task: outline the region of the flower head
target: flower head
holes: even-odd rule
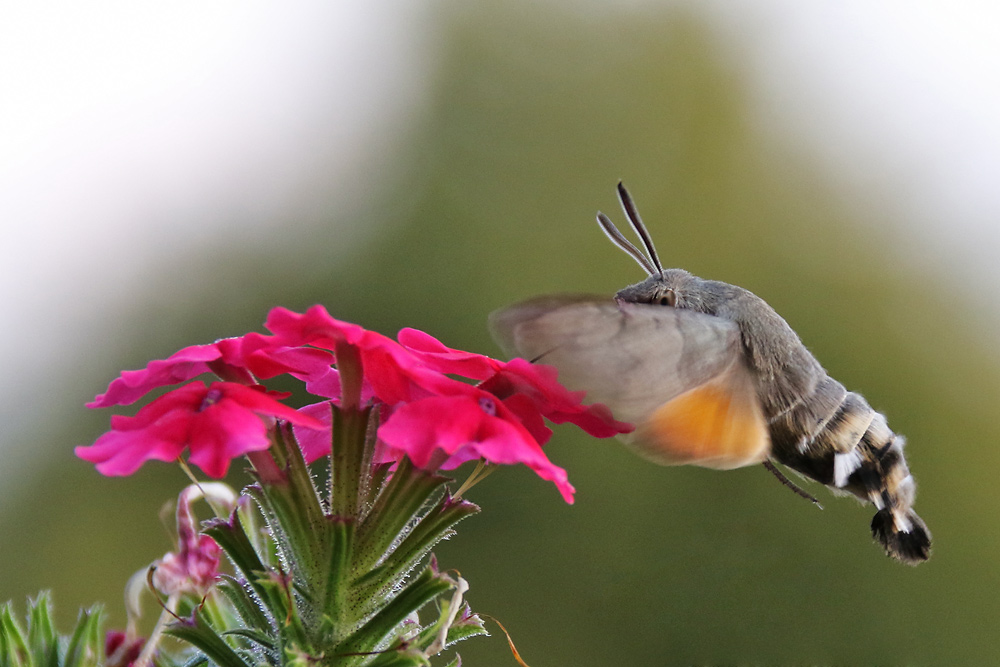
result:
[[[187,347],[164,360],[153,361],[144,370],[123,372],[90,407],[131,403],[155,387],[186,381],[208,371],[224,379],[207,387],[197,381],[177,388],[146,405],[133,417],[113,417],[111,430],[89,447],[77,447],[77,454],[108,475],[130,475],[147,460],[174,460],[187,449],[190,461],[215,478],[223,476],[234,457],[269,448],[269,430],[275,418],[291,422],[307,463],[331,452],[331,402],[345,410],[375,404],[381,424],[377,432],[382,462],[407,458],[424,469],[449,469],[474,458],[497,464],[524,463],[543,478],[552,481],[569,502],[573,492],[565,471],[551,462],[541,449],[552,435],[545,421],[574,423],[598,438],[630,431],[631,425],[615,421],[604,406],[582,404],[583,392],[570,392],[558,383],[555,369],[520,359],[505,362],[448,347],[430,335],[414,329],[401,330],[398,341],[332,316],[319,304],[302,313],[275,307],[266,320],[270,335],[252,333],[207,345]],[[308,392],[329,400],[296,410],[283,404],[259,382],[285,373],[304,382]]]

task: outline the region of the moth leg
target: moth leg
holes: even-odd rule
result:
[[[763,462],[763,466],[770,472],[785,486],[790,489],[798,496],[809,501],[822,510],[823,507],[816,498],[804,490],[789,479],[772,463],[771,459],[767,459]]]

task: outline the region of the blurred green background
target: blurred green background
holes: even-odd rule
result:
[[[426,330],[454,347],[499,355],[484,325],[490,310],[544,292],[612,292],[643,277],[637,265],[609,244],[592,220],[599,208],[620,222],[613,186],[622,178],[635,197],[666,264],[749,288],[781,312],[832,375],[886,413],[894,430],[909,436],[908,456],[919,485],[917,508],[935,535],[934,557],[914,570],[886,559],[868,535],[872,510],[809,485],[827,509],[820,511],[782,488],[762,467],[726,472],[652,466],[609,441],[595,441],[571,428],[559,428],[547,450],[578,488],[576,505],[564,505],[553,487],[523,469],[500,470],[469,494],[485,511],[459,526],[459,534],[436,550],[443,568],[458,568],[470,582],[472,608],[500,618],[530,665],[797,664],[967,664],[1000,661],[994,629],[1000,610],[997,594],[996,478],[1000,368],[969,297],[938,277],[945,268],[901,249],[891,205],[861,214],[808,151],[753,124],[746,79],[721,35],[692,10],[605,12],[596,17],[553,5],[451,3],[434,12],[437,58],[427,103],[392,167],[353,175],[366,188],[365,205],[345,219],[332,196],[310,191],[279,214],[284,231],[280,242],[218,237],[177,265],[135,304],[116,336],[70,370],[51,391],[46,421],[17,439],[17,448],[46,451],[47,464],[38,476],[7,486],[0,509],[0,599],[20,600],[41,588],[53,588],[62,619],[73,618],[75,607],[103,599],[117,625],[124,621],[119,602],[126,578],[170,546],[157,511],[185,482],[172,466],[151,464],[129,479],[105,479],[71,454],[72,445],[90,442],[106,428],[108,416],[81,408],[121,368],[135,368],[186,345],[257,329],[274,304],[299,309],[320,301],[336,316],[391,335],[406,325]],[[468,665],[514,664],[498,632],[491,640],[468,642],[459,649]],[[343,229],[368,230],[361,245],[344,254],[336,249]]]

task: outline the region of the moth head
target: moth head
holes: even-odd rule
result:
[[[615,297],[619,302],[640,303],[683,308],[692,306],[691,299],[692,290],[688,289],[696,278],[682,269],[672,269],[664,270],[647,229],[641,219],[633,199],[620,181],[617,187],[620,203],[628,221],[643,245],[645,252],[641,251],[625,237],[605,214],[598,212],[597,217],[598,223],[611,241],[630,256],[650,275],[646,280],[628,287],[618,292]]]
[[[650,276],[645,280],[620,290],[614,298],[621,302],[648,304],[667,307],[686,308],[697,308],[694,297],[697,293],[694,283],[698,279],[682,269],[668,269]]]

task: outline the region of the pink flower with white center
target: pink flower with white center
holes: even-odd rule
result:
[[[248,452],[266,450],[270,445],[265,418],[280,418],[302,427],[321,428],[320,422],[281,403],[254,388],[227,382],[215,382],[208,386],[198,382],[192,382],[164,395],[145,406],[134,417],[112,416],[112,430],[98,438],[94,445],[77,447],[75,452],[79,457],[96,464],[99,472],[106,475],[130,475],[148,460],[174,461],[186,449],[190,452],[188,460],[212,477],[219,478],[225,475],[232,459]]]

